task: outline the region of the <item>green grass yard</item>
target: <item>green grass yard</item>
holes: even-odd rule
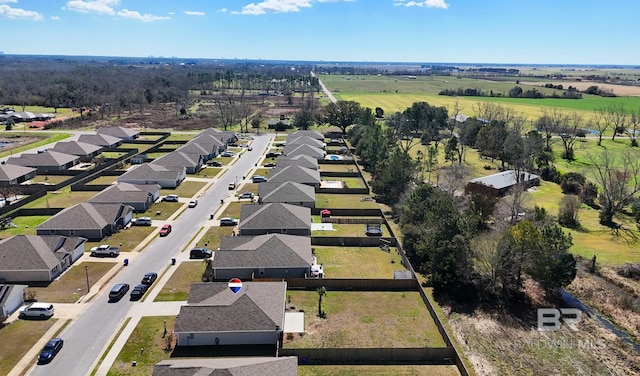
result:
[[[387,253],[378,247],[337,247],[315,246],[313,248],[318,261],[322,264],[326,278],[361,278],[392,279],[394,271],[407,269],[401,264],[401,257],[392,246]]]
[[[202,275],[206,267],[206,263],[201,260],[196,261],[182,262],[176,267],[177,269],[171,276],[157,296],[154,301],[185,301],[188,299],[188,295],[191,285],[194,283],[202,281]]]
[[[68,270],[58,279],[52,282],[48,286],[42,287],[29,287],[27,290],[35,293],[35,300],[55,303],[75,303],[79,298],[87,293],[87,283],[86,276],[88,273],[90,286],[92,286],[106,273],[118,264],[114,262],[85,262],[74,265]],[[85,272],[85,266],[87,266],[87,270]]]
[[[26,354],[45,334],[54,324],[57,319],[53,318],[48,320],[17,320],[8,325],[4,326],[0,329],[0,335],[1,339],[0,344],[0,375],[8,375],[11,371]]]

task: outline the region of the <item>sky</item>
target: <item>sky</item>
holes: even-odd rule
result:
[[[640,0],[281,0],[0,0],[0,50],[6,54],[200,58],[372,62],[537,64],[605,64],[640,65],[640,23],[636,20],[640,11]]]

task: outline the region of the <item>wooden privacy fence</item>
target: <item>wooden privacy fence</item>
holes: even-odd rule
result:
[[[420,287],[417,280],[413,279],[348,279],[342,278],[343,279],[330,278],[326,279],[310,278],[288,278],[282,279],[256,278],[252,281],[281,281],[283,280],[287,282],[287,289],[310,290],[314,291],[320,287],[324,287],[329,291],[418,291]]]
[[[454,352],[452,348],[339,348],[295,349],[283,348],[278,351],[278,356],[298,356],[298,365],[413,365],[417,364],[424,365],[453,365]]]

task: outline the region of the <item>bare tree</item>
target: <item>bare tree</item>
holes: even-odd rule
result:
[[[577,138],[578,130],[580,127],[582,121],[582,117],[576,112],[574,112],[569,116],[563,116],[559,118],[560,124],[560,128],[562,131],[561,136],[561,140],[563,145],[564,151],[562,155],[563,159],[569,160],[570,161],[574,159],[574,144]]]
[[[598,108],[593,111],[593,121],[591,125],[598,133],[598,140],[597,145],[600,146],[602,141],[602,137],[609,127],[610,123],[607,120],[607,110],[603,108]]]
[[[449,120],[450,136],[451,138],[454,134],[454,130],[456,125],[457,125],[457,121],[458,115],[460,115],[462,111],[462,107],[457,100],[454,104],[450,119]]]
[[[217,96],[215,101],[217,106],[219,115],[225,131],[226,130],[233,125],[236,121],[238,114],[237,103],[234,98],[232,94],[229,93],[221,94]]]
[[[627,121],[628,116],[624,109],[624,105],[612,105],[607,110],[607,119],[610,121],[614,131],[611,140],[614,141],[617,134],[623,134],[625,131],[625,125]]]
[[[630,113],[628,126],[629,127],[625,128],[625,132],[631,143],[631,147],[638,147],[638,132],[640,132],[640,111],[635,111]]]
[[[529,198],[526,192],[524,183],[519,183],[510,189],[509,194],[502,198],[499,201],[494,212],[498,221],[501,221],[509,225],[513,225],[522,219],[522,214],[524,211]]]
[[[451,165],[443,169],[443,173],[442,178],[439,184],[440,187],[453,196],[463,188],[470,174],[470,170],[466,165],[460,164],[451,164]]]
[[[558,109],[549,110],[547,109],[542,109],[542,114],[540,118],[538,118],[535,124],[536,129],[544,134],[545,138],[545,151],[551,151],[552,149],[551,144],[553,135],[557,133],[559,129],[560,125],[560,121],[563,115]]]

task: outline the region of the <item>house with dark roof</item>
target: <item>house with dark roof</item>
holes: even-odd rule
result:
[[[145,184],[147,185],[124,183],[118,183],[108,187],[92,197],[87,201],[90,203],[120,203],[131,206],[137,212],[144,212],[160,197],[160,186],[157,184]]]
[[[319,171],[294,165],[292,165],[283,167],[277,166],[270,172],[268,182],[278,183],[293,182],[311,186],[317,189],[320,187],[321,179]]]
[[[317,131],[309,130],[299,130],[294,132],[293,132],[287,137],[291,137],[293,139],[304,136],[313,138],[317,140],[323,141],[326,137],[321,133]]]
[[[32,282],[51,282],[77,260],[85,251],[86,238],[75,236],[63,236],[18,235],[0,240],[0,280],[11,283]]]
[[[178,169],[181,167],[185,168],[185,172],[189,174],[196,174],[202,167],[204,162],[201,154],[191,154],[177,151],[173,151],[155,159],[150,163],[153,165],[159,165],[165,167]]]
[[[205,163],[211,159],[217,157],[219,149],[211,143],[206,144],[202,144],[197,142],[187,142],[187,143],[177,148],[174,152],[179,152],[187,154],[195,154],[201,156],[203,161]]]
[[[285,145],[290,147],[296,145],[308,145],[316,147],[324,150],[326,148],[326,144],[322,140],[318,140],[314,138],[307,136],[299,136],[295,137],[289,136],[286,139],[286,143]]]
[[[78,156],[58,152],[51,150],[46,150],[46,151],[33,154],[34,153],[24,153],[16,157],[11,157],[7,159],[6,163],[28,167],[36,168],[38,173],[46,173],[50,171],[65,171],[81,162]]]
[[[289,376],[297,376],[298,357],[228,357],[226,358],[209,358],[167,359],[155,364],[152,376],[262,376],[266,375]]]
[[[311,208],[315,208],[315,187],[295,182],[289,182],[279,183],[270,181],[258,184],[258,189],[259,203],[263,204],[274,203],[283,203]]]
[[[24,291],[29,285],[7,284],[0,284],[0,322],[2,322],[14,312],[20,308],[24,302]]]
[[[164,188],[175,188],[180,185],[182,181],[186,178],[186,167],[166,167],[158,164],[144,163],[133,167],[119,177],[116,181],[121,182],[135,184],[157,184]]]
[[[35,228],[38,235],[50,235],[81,236],[92,241],[100,241],[105,237],[114,234],[128,225],[131,221],[133,214],[133,207],[120,203],[106,204],[108,203],[80,203],[64,209]]]
[[[175,322],[174,331],[177,338],[177,346],[230,345],[275,345],[282,342],[282,335],[284,326],[286,291],[287,283],[283,282],[243,282],[239,291],[234,293],[229,287],[227,282],[194,283],[191,287],[187,305],[182,306]]]
[[[238,226],[239,235],[258,235],[276,233],[305,236],[310,236],[311,232],[311,213],[310,208],[280,203],[272,203],[260,205],[241,205],[240,220]]]
[[[308,156],[320,160],[324,158],[326,154],[325,150],[309,145],[285,145],[284,150],[285,155],[289,157],[293,157],[301,155]]]
[[[78,141],[99,146],[106,148],[115,148],[119,146],[123,143],[123,139],[105,134],[83,134],[78,137]]]
[[[516,172],[514,169],[470,180],[465,189],[472,192],[474,191],[489,192],[496,196],[501,196],[505,195],[514,187],[518,184],[522,184],[527,189],[533,186],[540,184],[540,176],[526,172]]]
[[[70,141],[66,142],[57,142],[50,150],[71,155],[79,156],[81,162],[91,162],[93,158],[97,156],[102,153],[102,147],[97,145],[92,144],[78,141]]]
[[[226,141],[222,135],[222,137],[218,136],[217,137],[211,134],[205,133],[200,133],[188,142],[187,144],[194,143],[200,145],[204,148],[217,156],[219,153],[227,149],[227,145]]]
[[[291,165],[295,165],[311,169],[318,170],[319,168],[318,160],[319,159],[304,155],[300,155],[291,157],[287,156],[279,156],[277,160],[277,167],[285,167]]]
[[[96,132],[101,135],[106,135],[119,138],[125,141],[133,141],[139,137],[139,132],[136,130],[119,126],[111,126],[109,127],[104,127],[98,128]]]
[[[36,175],[36,169],[32,167],[28,167],[12,164],[0,164],[0,186],[7,186],[18,185],[35,177]]]
[[[222,141],[227,144],[234,142],[238,140],[237,134],[233,131],[225,131],[215,128],[211,127],[202,131],[200,134],[207,134],[212,136]]]
[[[242,280],[252,280],[256,278],[304,278],[310,276],[312,261],[311,237],[307,236],[299,236],[280,234],[266,234],[268,235],[223,237],[211,263],[214,280],[223,280],[227,281],[233,278],[238,278]]]

